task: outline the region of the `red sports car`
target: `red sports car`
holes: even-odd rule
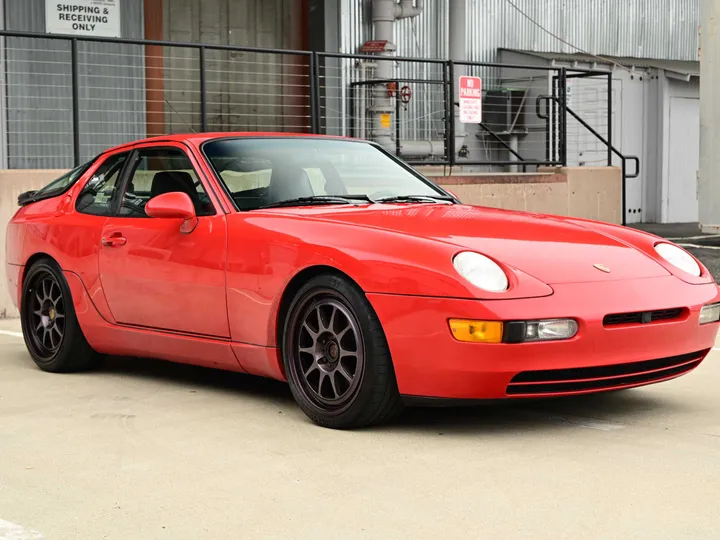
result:
[[[146,140],[110,149],[39,190],[23,194],[8,230],[7,266],[11,289],[16,292],[27,349],[41,370],[67,372],[92,368],[102,355],[143,356],[236,371],[287,381],[300,407],[317,424],[336,428],[350,428],[387,421],[414,399],[472,399],[553,396],[621,389],[672,379],[698,367],[714,344],[720,317],[720,291],[708,271],[686,251],[656,236],[606,223],[469,206],[373,143],[336,138],[275,134],[224,133],[171,136]]]

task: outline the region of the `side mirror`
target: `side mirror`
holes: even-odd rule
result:
[[[186,234],[192,232],[197,225],[198,221],[192,201],[186,193],[180,192],[170,192],[156,196],[149,200],[145,206],[145,211],[148,216],[153,218],[180,219],[184,221],[181,227],[181,232]]]

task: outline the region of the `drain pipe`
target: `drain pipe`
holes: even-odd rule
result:
[[[393,41],[395,20],[419,16],[423,11],[423,0],[399,0],[373,0],[372,9],[372,17],[375,40],[388,41],[385,50],[377,55],[389,60],[377,60],[376,78],[382,80],[392,80],[394,72],[394,64],[391,59],[397,49]],[[373,118],[371,134],[372,139],[392,153],[396,152],[397,148],[394,140],[391,119],[395,112],[392,99],[389,95],[385,82],[372,87],[372,105],[368,108]],[[400,155],[406,157],[418,157],[441,156],[445,155],[445,143],[443,139],[433,140],[399,141]],[[465,128],[457,121],[458,111],[456,111],[456,133],[455,148],[460,149],[465,143]],[[462,24],[463,36],[465,35],[464,28],[465,0],[462,0],[463,10],[458,16],[463,17]],[[464,54],[464,37],[461,42],[460,54]]]
[[[392,138],[392,132],[390,119],[394,109],[391,97],[390,98],[386,82],[372,86],[372,104],[369,110],[373,117],[371,135],[374,141],[390,151],[395,152],[395,144]],[[378,53],[378,57],[392,57],[396,49],[393,39],[394,32],[393,28],[398,8],[403,9],[393,0],[374,0],[372,6],[372,19],[374,30],[374,40],[388,41],[383,52]],[[377,60],[376,78],[384,81],[392,79],[393,73],[393,60]]]
[[[396,50],[396,46],[393,42],[395,21],[418,16],[424,11],[423,0],[416,0],[415,4],[410,0],[402,0],[398,3],[394,0],[373,0],[372,9],[372,17],[374,29],[374,39],[388,41],[385,50],[377,55],[389,60],[377,60],[376,78],[384,81],[392,80],[394,73],[394,63],[392,59]],[[393,153],[397,150],[393,135],[391,119],[395,112],[394,103],[388,92],[387,83],[381,83],[373,87],[372,92],[373,103],[369,109],[373,117],[371,134],[374,141]],[[441,156],[445,153],[444,140],[420,140],[418,141],[400,141],[400,154],[407,157]]]

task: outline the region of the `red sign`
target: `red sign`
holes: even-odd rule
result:
[[[480,77],[460,76],[459,81],[460,121],[464,123],[478,123],[482,122],[482,83]]]
[[[371,40],[366,42],[361,46],[360,51],[363,53],[371,53],[384,52],[388,41],[386,40]]]

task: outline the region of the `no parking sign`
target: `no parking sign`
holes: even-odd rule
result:
[[[480,77],[461,76],[459,79],[459,97],[460,111],[459,118],[461,123],[478,123],[482,122],[482,85]]]

